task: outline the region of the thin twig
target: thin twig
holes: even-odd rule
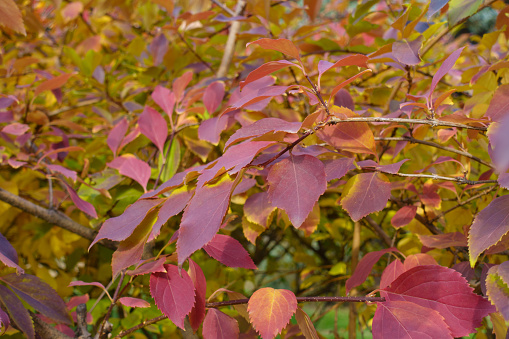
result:
[[[214,70],[209,63],[206,62],[194,49],[179,31],[177,29],[177,34],[179,38],[183,41],[189,51],[201,62],[208,68],[213,72],[215,72]]]
[[[439,144],[433,142],[417,139],[410,137],[375,137],[375,141],[407,141],[411,143],[417,143],[422,144],[433,147],[439,149],[454,153],[467,157],[484,165],[490,168],[493,168],[493,165],[467,152],[455,149],[455,148],[443,146]]]
[[[237,35],[240,32],[241,22],[235,20],[231,25],[223,56],[221,62],[219,69],[217,73],[217,77],[221,78],[226,76],[235,51],[235,47]],[[237,16],[241,14],[246,4],[246,0],[238,0],[234,16]]]
[[[215,4],[222,9],[232,16],[236,16],[235,12],[234,12],[222,3],[217,0],[211,0],[211,2]]]
[[[122,270],[118,284],[114,293],[113,300],[108,309],[101,324],[100,328],[96,335],[96,338],[101,338],[103,331],[108,320],[110,316],[114,306],[115,306],[117,301],[121,294],[118,292],[120,292],[120,288],[123,282],[125,275],[125,270],[126,269]]]
[[[486,184],[493,183],[498,184],[497,180],[480,180],[476,181],[467,179],[463,177],[452,177],[442,176],[434,174],[417,174],[397,173],[388,173],[391,175],[402,177],[406,177],[419,178],[437,180],[456,182],[456,183],[469,185],[482,184]]]

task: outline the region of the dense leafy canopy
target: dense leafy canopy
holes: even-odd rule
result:
[[[509,200],[509,72],[509,7],[501,0],[330,1],[222,0],[81,1],[1,0],[0,9],[1,38],[0,149],[0,334],[33,338],[180,337],[191,338],[287,338],[356,337],[358,333],[376,338],[449,338],[472,335],[506,337],[509,314]],[[461,34],[462,30],[490,14],[492,25],[485,33]]]

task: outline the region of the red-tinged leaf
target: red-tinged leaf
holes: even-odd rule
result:
[[[286,60],[281,60],[277,61],[271,61],[264,64],[259,67],[253,71],[249,73],[245,81],[241,81],[240,88],[241,90],[247,85],[268,75],[272,73],[287,67],[294,66],[303,69],[299,65]]]
[[[144,219],[146,215],[163,201],[162,199],[142,199],[137,201],[128,207],[126,209],[122,215],[107,219],[101,227],[96,237],[89,247],[90,248],[101,239],[109,239],[115,241],[121,241],[126,239],[133,233],[136,228]]]
[[[146,187],[151,174],[151,170],[149,165],[145,162],[137,158],[131,154],[125,154],[121,156],[114,159],[109,163],[107,165],[112,168],[117,169],[121,174],[130,178],[134,180],[140,184],[146,193]]]
[[[509,143],[509,134],[507,132],[509,125],[509,117],[505,117],[507,118],[501,120],[501,122],[495,122],[490,125],[487,132],[488,136],[490,142],[488,151],[497,172],[500,173],[505,173],[509,168],[509,149],[507,146]]]
[[[272,205],[285,210],[294,227],[299,228],[312,210],[319,197],[325,192],[327,185],[324,167],[323,163],[315,157],[308,155],[303,155],[297,156],[291,155],[291,156],[271,166],[267,179],[269,186],[268,193],[269,199]]]
[[[53,90],[59,88],[65,84],[73,74],[71,73],[67,73],[69,74],[62,74],[45,81],[38,85],[34,93],[34,98],[44,91],[49,90]]]
[[[249,221],[257,224],[262,226],[267,229],[268,226],[269,218],[276,208],[269,201],[269,195],[265,192],[260,192],[249,196],[244,205],[244,215]]]
[[[423,36],[420,37],[412,41],[402,40],[404,41],[397,41],[393,43],[392,51],[395,58],[400,62],[405,65],[418,65],[421,61],[419,54],[419,51],[422,45]]]
[[[97,213],[93,205],[90,203],[80,198],[73,188],[63,181],[61,181],[64,185],[71,199],[77,208],[91,217],[95,219],[98,218]]]
[[[405,226],[411,222],[414,218],[416,214],[417,210],[417,206],[405,206],[399,209],[396,213],[391,220],[391,224],[396,228],[399,228]]]
[[[312,210],[303,223],[300,227],[299,229],[303,231],[306,235],[306,236],[310,236],[317,228],[321,218],[320,209],[318,202],[314,205],[314,206]]]
[[[322,0],[304,0],[304,3],[306,7],[306,11],[312,23],[315,21],[317,15],[320,11],[322,3]]]
[[[223,288],[220,288],[217,290],[209,297],[208,302],[209,302],[214,299],[215,295],[219,293],[224,292],[228,294],[229,300],[236,300],[247,299],[244,295],[238,292],[231,291]],[[233,305],[234,309],[243,317],[248,321],[250,320],[246,304],[239,304],[237,305]]]
[[[329,99],[329,105],[335,96],[336,94],[346,86],[352,82],[356,79],[364,74],[372,72],[370,69],[367,69],[344,81],[338,85],[335,86],[331,92]]]
[[[208,112],[211,114],[217,110],[221,103],[224,97],[225,93],[225,87],[224,82],[220,81],[216,81],[207,86],[203,95],[203,102]]]
[[[484,251],[497,244],[502,237],[509,232],[509,195],[505,195],[494,199],[490,204],[477,214],[470,228],[468,239],[470,262],[473,267],[479,255]]]
[[[509,295],[508,291],[509,287],[506,280],[500,274],[500,270],[507,270],[507,266],[509,262],[506,261],[499,265],[494,266],[489,269],[487,273],[486,280],[486,292],[490,301],[497,307],[497,311],[501,313],[506,321],[509,319]]]
[[[490,102],[490,104],[484,116],[489,118],[493,121],[500,122],[508,116],[509,108],[509,85],[505,84],[497,88]]]
[[[35,276],[27,274],[22,275],[12,274],[1,276],[0,280],[9,285],[16,294],[28,304],[41,313],[57,322],[70,325],[71,323],[70,318],[65,303],[55,290],[39,278]]]
[[[166,260],[166,257],[162,257],[157,260],[148,262],[146,262],[146,261],[133,270],[128,270],[126,273],[127,275],[134,276],[157,272],[166,272],[165,267],[164,269],[164,264]]]
[[[138,124],[140,128],[141,133],[144,135],[155,144],[161,153],[165,152],[164,151],[164,145],[166,141],[168,134],[168,130],[166,120],[162,116],[162,115],[152,108],[146,105],[143,112],[140,116],[138,120]]]
[[[256,265],[253,262],[249,254],[237,240],[227,235],[216,234],[203,248],[210,256],[227,266],[232,267],[238,267],[250,269],[257,269]]]
[[[79,1],[75,1],[68,4],[63,7],[61,11],[61,14],[64,19],[65,24],[66,23],[77,18],[83,10],[83,3]]]
[[[67,147],[59,148],[51,150],[47,152],[40,158],[39,159],[37,163],[40,164],[44,158],[49,157],[50,157],[55,154],[62,153],[78,151],[84,151],[86,150],[81,147],[75,146],[69,146]]]
[[[45,164],[45,166],[53,172],[55,172],[59,173],[75,182],[77,179],[77,173],[64,167],[59,165],[49,164]]]
[[[376,172],[370,173],[361,173],[356,175],[349,179],[343,190],[341,201],[341,205],[348,213],[352,219],[352,220],[357,221],[369,214],[382,210],[386,205],[390,197],[391,185],[388,179],[384,174]]]
[[[289,122],[281,119],[275,118],[265,118],[260,120],[259,120],[250,125],[241,128],[234,133],[225,144],[225,149],[230,145],[237,142],[253,137],[261,136],[267,133],[273,132],[279,132],[296,133],[300,130],[302,123],[298,122]]]
[[[202,171],[202,173],[198,180],[198,188],[215,178],[218,174],[222,174],[225,170],[231,175],[238,173],[241,169],[250,164],[256,155],[273,144],[271,141],[248,141],[235,145],[229,148],[215,163],[212,167]]]
[[[126,118],[122,118],[112,129],[108,135],[107,140],[107,144],[110,149],[116,157],[117,151],[128,129],[129,125],[129,124]]]
[[[120,297],[118,301],[123,305],[129,307],[134,307],[145,308],[150,307],[150,303],[142,299],[130,297]]]
[[[192,328],[196,332],[203,321],[204,321],[206,309],[205,307],[206,303],[206,279],[200,266],[193,261],[194,260],[189,259],[189,269],[188,273],[194,285],[196,295],[195,298],[195,302],[190,314],[189,315],[189,320]]]
[[[297,309],[297,300],[294,294],[290,290],[267,288],[262,288],[253,293],[248,303],[248,310],[251,322],[253,326],[263,339],[272,339],[286,326]]]
[[[341,123],[325,127],[317,133],[318,137],[332,146],[338,149],[354,153],[366,153],[376,155],[376,147],[373,133],[366,122],[349,122],[347,123]],[[342,107],[338,108],[334,108],[334,113],[341,114],[350,117],[358,117],[357,114],[346,108]]]
[[[154,66],[159,66],[162,62],[164,57],[168,50],[169,46],[168,40],[163,32],[152,39],[152,41],[150,44],[149,49],[152,56]]]
[[[367,67],[367,62],[370,58],[365,55],[357,54],[348,55],[341,58],[341,59],[334,63],[329,62],[324,60],[320,60],[318,64],[318,84],[320,84],[322,75],[329,70],[334,68],[348,66],[352,66]]]
[[[452,68],[461,54],[464,48],[464,47],[461,48],[453,52],[442,64],[438,70],[433,77],[430,90],[429,91],[428,100],[430,101],[436,87],[440,81]]]
[[[154,90],[151,96],[154,101],[168,116],[171,124],[172,124],[172,117],[175,104],[175,96],[173,92],[166,88],[158,85]]]
[[[355,169],[355,165],[353,165],[354,159],[352,158],[341,158],[337,159],[326,160],[323,162],[326,175],[326,180],[329,181],[335,179],[341,179],[349,170]]]
[[[228,175],[224,175],[220,181],[211,185],[206,185],[197,190],[193,198],[186,208],[181,222],[177,244],[178,261],[180,266],[193,252],[201,248],[211,240],[218,231],[227,212],[232,191],[235,186],[235,181],[231,179]]]
[[[161,227],[172,217],[176,215],[182,211],[188,203],[194,194],[194,190],[189,190],[188,187],[183,187],[183,188],[174,190],[168,198],[164,202],[159,210],[158,215],[158,219],[152,227],[152,231],[148,241],[150,241],[158,236],[160,232]]]
[[[23,135],[31,128],[28,125],[19,123],[12,123],[2,128],[2,132],[9,134],[18,136]]]
[[[8,327],[9,327],[10,323],[9,317],[7,313],[5,312],[0,308],[0,335],[3,335]]]
[[[474,294],[473,290],[465,279],[460,273],[452,269],[436,265],[416,266],[401,274],[383,293],[387,301],[408,301],[437,311],[444,319],[454,338],[468,335],[481,325],[482,318],[496,310],[489,301],[478,295]]]
[[[241,96],[239,100],[235,102],[227,109],[220,114],[223,115],[227,113],[241,108],[252,109],[261,109],[267,105],[271,98],[285,94],[289,90],[301,87],[298,85],[292,85],[290,86],[270,86],[260,89],[256,91],[250,91],[250,94],[243,96]],[[260,107],[255,104],[262,102],[264,103]]]
[[[452,232],[450,233],[441,234],[433,235],[418,235],[420,240],[423,245],[429,248],[437,248],[442,249],[450,247],[464,247],[468,246],[468,239],[463,233],[459,232]]]
[[[426,171],[431,167],[442,163],[449,162],[454,162],[461,166],[464,172],[465,169],[462,163],[459,161],[451,157],[445,156],[440,156],[433,162],[417,172],[417,173],[421,173]]]
[[[173,84],[173,90],[175,97],[177,103],[178,103],[182,100],[184,93],[184,91],[187,86],[192,79],[193,73],[192,71],[188,71],[185,73],[180,77],[175,80]]]
[[[309,316],[299,307],[297,307],[295,317],[300,330],[305,337],[307,339],[319,339],[318,333],[317,332]]]
[[[438,264],[434,258],[428,254],[424,253],[419,253],[415,254],[412,254],[405,258],[404,265],[404,270],[407,271],[413,268],[413,267],[425,265],[438,265]]]
[[[372,331],[374,339],[397,339],[430,338],[453,338],[449,329],[442,316],[435,310],[415,304],[411,302],[401,301],[386,301],[377,303],[377,309],[373,320]]]
[[[4,305],[2,308],[6,310],[9,315],[10,320],[21,330],[28,339],[35,339],[35,331],[33,325],[32,320],[27,310],[22,303],[18,298],[10,289],[5,286],[0,284],[0,305]]]
[[[384,254],[391,252],[400,252],[394,247],[372,252],[365,255],[359,262],[355,270],[351,276],[346,282],[345,286],[346,290],[346,294],[348,294],[350,290],[358,286],[364,282],[369,275],[373,267],[380,259]]]
[[[237,320],[214,308],[210,308],[207,312],[207,314],[203,323],[203,329],[202,333],[204,339],[223,339],[238,338],[240,333],[238,324]]]
[[[112,269],[112,276],[116,276],[120,271],[133,265],[136,265],[140,260],[143,254],[144,247],[147,242],[152,229],[152,226],[155,222],[157,218],[157,207],[149,211],[145,216],[141,222],[128,237],[120,242],[117,249],[113,254],[111,263]]]
[[[24,274],[24,270],[18,265],[19,262],[17,252],[7,239],[0,233],[0,261],[4,264],[9,267],[16,268],[17,274]]]
[[[227,114],[211,118],[203,121],[198,128],[198,136],[200,140],[205,140],[210,142],[215,145],[219,143],[220,138],[220,134],[225,130],[228,124],[228,120],[231,118]]]
[[[178,267],[174,265],[165,265],[167,273],[152,273],[150,279],[150,292],[158,308],[179,328],[184,329],[184,320],[186,316],[191,310],[195,301],[195,292],[193,282],[186,271],[181,268],[180,273]]]
[[[398,276],[402,274],[405,270],[403,263],[398,259],[392,261],[384,270],[381,277],[380,284],[380,289],[383,289],[391,285],[391,284]]]
[[[419,197],[423,204],[427,206],[428,207],[432,207],[436,209],[439,209],[441,205],[441,197],[438,193],[438,190],[439,186],[430,181],[428,181],[423,185],[423,189],[421,194],[419,194]]]
[[[273,39],[263,38],[247,44],[246,47],[254,44],[266,49],[278,51],[286,55],[296,59],[300,62],[300,57],[299,52],[295,45],[290,40],[284,39]]]
[[[26,31],[23,22],[22,15],[19,9],[16,4],[13,0],[4,0],[0,5],[0,26],[3,26],[13,30],[15,32],[26,36]]]
[[[498,184],[502,187],[506,189],[509,189],[509,173],[500,173],[497,179]],[[479,180],[481,180],[480,178]]]

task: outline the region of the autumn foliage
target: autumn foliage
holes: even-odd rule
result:
[[[281,338],[453,338],[477,334],[478,338],[506,338],[509,321],[509,108],[509,7],[502,0],[330,1],[212,0],[90,1],[0,0],[0,85],[0,333],[8,337],[79,338]],[[491,21],[485,32],[464,34],[462,30],[481,21]]]

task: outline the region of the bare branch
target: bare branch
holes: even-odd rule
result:
[[[240,30],[241,23],[238,21],[234,21],[231,25],[223,56],[217,75],[218,78],[224,77],[227,75],[230,64],[232,60],[235,49],[236,39],[237,35]],[[246,4],[246,0],[238,0],[234,16],[240,15],[242,12]]]

